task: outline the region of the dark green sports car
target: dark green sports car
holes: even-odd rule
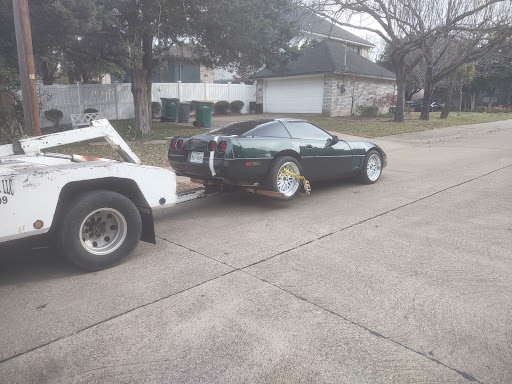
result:
[[[383,150],[373,143],[364,141],[343,141],[305,120],[291,119],[251,120],[234,123],[191,137],[173,137],[168,153],[169,162],[178,175],[184,175],[200,181],[206,185],[228,185],[241,187],[256,191],[272,191],[281,198],[291,199],[298,193],[304,178],[309,181],[338,179],[344,177],[358,175],[363,183],[373,183],[377,181],[387,163],[387,157]]]

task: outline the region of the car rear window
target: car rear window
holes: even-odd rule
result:
[[[261,119],[259,120],[250,120],[239,122],[229,124],[210,131],[209,134],[216,135],[223,135],[227,136],[236,135],[242,135],[247,132],[261,125],[275,121],[268,119]]]
[[[285,138],[289,138],[291,137],[284,125],[277,121],[272,121],[267,123],[262,124],[249,131],[244,134],[244,136],[270,137]]]

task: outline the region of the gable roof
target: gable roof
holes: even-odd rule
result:
[[[325,19],[320,16],[305,9],[300,8],[293,13],[284,17],[299,31],[321,35],[335,39],[339,39],[351,43],[360,44],[369,47],[374,47],[374,45],[368,41],[356,35],[345,30],[330,20]]]
[[[278,77],[331,73],[350,74],[393,80],[396,80],[396,75],[392,72],[385,68],[344,47],[341,43],[329,40],[323,40],[313,47],[307,48],[303,54],[295,60],[288,63],[284,74],[275,73],[267,69],[264,69],[251,76],[251,79]],[[345,51],[346,53],[346,67],[345,64]]]

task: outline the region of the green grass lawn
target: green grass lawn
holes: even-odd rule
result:
[[[327,118],[315,116],[308,116],[304,117],[326,130],[369,138],[448,127],[512,119],[512,114],[463,113],[459,116],[455,113],[450,113],[449,118],[443,121],[439,118],[440,112],[430,114],[430,121],[419,120],[419,113],[407,114],[405,123],[394,123],[390,118],[384,118],[357,120],[352,120],[345,118]],[[140,158],[144,164],[163,167],[168,167],[167,152],[170,138],[177,135],[195,135],[205,130],[171,123],[153,122],[153,132],[149,135],[141,137],[135,137],[134,120],[111,121],[113,126],[128,143],[132,149]],[[104,142],[104,140],[95,141],[69,145],[52,149],[51,152],[85,155],[115,159],[121,159],[109,145],[94,145],[98,142]],[[165,140],[165,143],[150,143],[154,140]]]
[[[495,114],[463,112],[458,117],[456,112],[450,112],[448,119],[440,119],[440,112],[430,113],[430,121],[419,120],[420,112],[414,112],[405,116],[406,120],[402,123],[394,123],[391,118],[355,120],[351,120],[344,118],[327,118],[319,117],[311,119],[313,123],[326,130],[338,132],[356,136],[370,138],[435,129],[446,127],[481,123],[512,119],[512,114],[500,113]]]

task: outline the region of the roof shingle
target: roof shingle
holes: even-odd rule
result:
[[[338,73],[360,75],[394,80],[396,77],[394,73],[379,65],[350,50],[346,49],[343,45],[337,42],[328,40],[323,40],[313,47],[308,48],[299,58],[293,61],[289,62],[284,73],[275,73],[267,69],[263,69],[250,77],[254,79],[262,78],[294,76],[311,74]],[[346,67],[345,64],[345,49],[346,53]]]
[[[354,34],[347,31],[329,20],[325,19],[320,16],[305,9],[299,8],[293,13],[284,17],[288,19],[297,30],[322,35],[336,39],[357,43],[367,46],[373,47],[374,45],[368,41]]]

